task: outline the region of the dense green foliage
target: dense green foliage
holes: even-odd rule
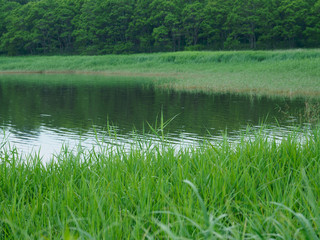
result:
[[[166,235],[172,239],[223,239],[319,239],[320,227],[320,130],[316,129],[311,133],[299,135],[292,133],[280,140],[270,139],[263,133],[253,132],[254,139],[246,135],[237,143],[229,143],[227,140],[219,143],[205,143],[198,148],[190,148],[178,151],[164,143],[159,146],[145,140],[141,140],[129,150],[111,145],[101,146],[98,142],[94,149],[86,150],[80,148],[76,151],[64,149],[45,165],[37,155],[22,158],[14,148],[0,147],[0,239],[7,239],[96,239],[166,239]]]
[[[179,0],[67,0],[0,0],[0,53],[12,55],[23,54],[52,54],[61,53],[94,54],[169,51],[192,50],[235,49],[263,49],[305,47],[320,47],[320,0],[199,0],[195,1]]]
[[[212,92],[225,93],[238,93],[274,96],[274,95],[295,97],[299,96],[320,98],[320,83],[319,79],[320,73],[320,50],[299,50],[263,51],[227,51],[207,52],[203,51],[143,54],[90,56],[32,56],[10,57],[0,57],[0,70],[2,74],[10,72],[64,73],[97,74],[111,76],[115,75],[144,77],[145,83],[155,87],[169,90],[214,93]],[[138,77],[132,81],[141,82]]]

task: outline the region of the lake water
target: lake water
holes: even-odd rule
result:
[[[227,131],[230,137],[236,138],[249,125],[258,128],[263,121],[273,128],[272,134],[284,135],[290,130],[292,125],[299,122],[305,107],[306,99],[297,99],[293,100],[282,98],[255,97],[226,94],[180,93],[158,89],[152,85],[152,79],[121,77],[113,77],[82,75],[0,75],[0,127],[3,131],[0,136],[0,141],[6,140],[20,152],[27,153],[39,151],[45,160],[60,151],[63,144],[73,148],[80,142],[83,146],[90,148],[99,141],[105,144],[128,144],[144,133],[145,137],[157,142],[157,138],[150,129],[149,124],[154,128],[159,124],[162,114],[164,121],[174,118],[165,129],[168,141],[178,146],[186,146],[207,139],[214,141],[222,138],[222,133]]]

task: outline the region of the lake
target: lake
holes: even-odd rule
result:
[[[301,98],[297,99],[258,97],[227,94],[214,94],[175,92],[157,88],[152,79],[139,77],[129,77],[81,75],[23,75],[0,75],[0,127],[3,131],[0,136],[0,141],[6,141],[23,153],[39,152],[44,159],[50,159],[53,154],[60,152],[63,145],[73,149],[79,144],[89,149],[98,143],[129,146],[136,138],[143,137],[157,142],[159,138],[151,131],[159,126],[162,117],[164,121],[172,120],[164,130],[168,141],[177,146],[186,146],[199,143],[205,139],[212,141],[222,140],[223,133],[228,132],[229,137],[236,139],[249,125],[255,128],[259,128],[262,122],[268,124],[271,133],[277,138],[291,130],[293,125],[301,122],[305,113],[306,99]]]

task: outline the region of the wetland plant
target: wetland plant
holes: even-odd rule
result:
[[[0,165],[0,239],[169,239],[318,239],[320,230],[320,210],[319,206],[320,186],[320,129],[316,128],[305,135],[305,141],[300,141],[293,132],[280,140],[272,139],[258,131],[253,138],[244,135],[238,143],[232,144],[227,141],[217,142],[205,142],[198,147],[176,150],[171,147],[145,143],[150,148],[141,148],[135,145],[128,151],[119,146],[113,147],[113,151],[100,145],[99,150],[78,148],[76,152],[64,147],[49,163],[43,163],[38,153],[23,158],[14,147],[1,146]]]

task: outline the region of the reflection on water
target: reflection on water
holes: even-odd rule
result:
[[[191,144],[204,138],[214,139],[221,138],[221,133],[227,130],[229,134],[235,136],[249,124],[253,126],[259,126],[262,121],[278,127],[282,132],[289,131],[292,124],[298,122],[305,105],[303,99],[290,100],[281,98],[275,99],[222,94],[211,95],[199,93],[200,94],[181,93],[159,90],[152,85],[152,79],[137,79],[125,77],[112,77],[76,75],[0,75],[0,127],[4,129],[9,142],[23,152],[37,151],[41,147],[41,154],[47,156],[60,150],[63,143],[75,146],[80,140],[83,145],[90,147],[96,143],[96,138],[100,139],[104,136],[104,141],[119,144],[130,144],[136,137],[145,132],[145,136],[156,141],[157,137],[151,133],[148,123],[155,127],[156,121],[160,121],[162,112],[165,121],[176,116],[166,129],[169,133],[168,140],[173,144]],[[109,137],[108,128],[108,122],[113,126],[112,134],[117,133],[117,140]],[[0,137],[4,139],[4,133]]]

